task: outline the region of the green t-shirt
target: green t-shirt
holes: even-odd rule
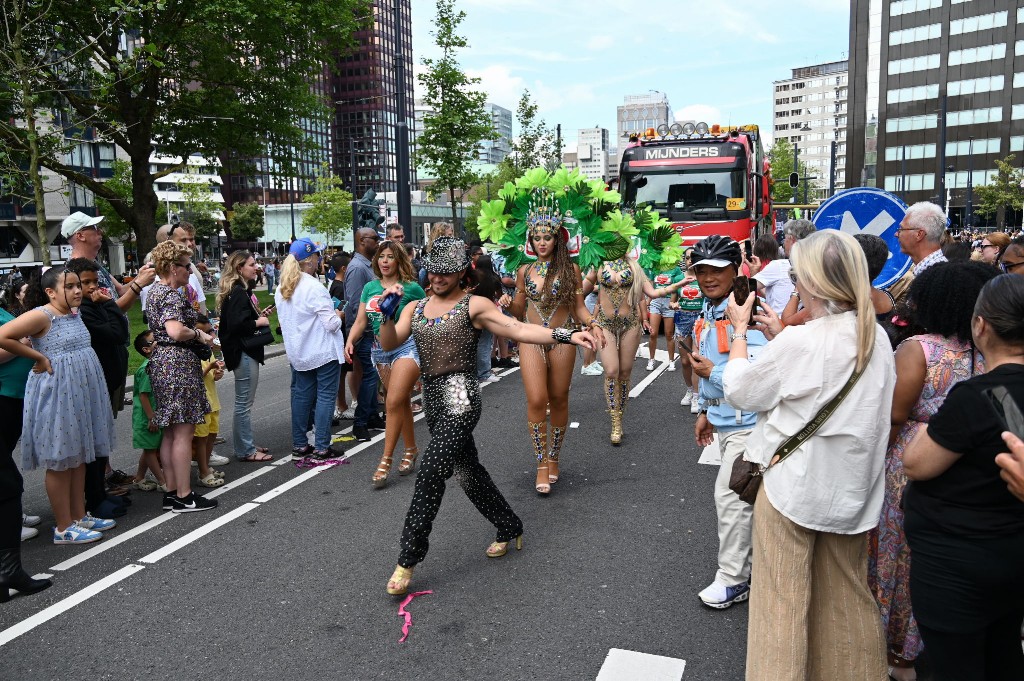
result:
[[[35,363],[31,359],[15,355],[13,359],[0,365],[0,396],[17,399],[24,399],[27,379]],[[0,326],[16,318],[6,310],[0,307]]]
[[[136,371],[134,375],[133,388],[133,412],[132,416],[133,428],[137,433],[139,430],[146,431],[148,427],[148,419],[141,404],[140,397],[141,394],[148,394],[151,407],[155,411],[157,406],[153,392],[150,377],[148,373],[149,360],[147,358]]]
[[[367,315],[373,328],[374,335],[378,336],[383,316],[379,309],[379,304],[384,288],[380,280],[374,279],[366,284],[363,289],[360,302],[366,305]],[[425,291],[415,282],[403,282],[404,292],[398,308],[398,314],[400,315],[405,306],[409,303],[426,297]]]

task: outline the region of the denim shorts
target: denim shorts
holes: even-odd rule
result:
[[[695,325],[696,320],[700,317],[700,311],[680,310],[676,310],[674,318],[676,336],[684,337],[691,336]]]
[[[669,307],[670,303],[670,299],[666,296],[661,298],[655,298],[650,300],[649,306],[648,310],[650,314],[658,314],[664,318],[668,318],[672,317],[674,311]]]
[[[379,365],[391,366],[396,360],[407,358],[413,359],[419,367],[420,361],[417,348],[414,340],[411,335],[402,345],[391,351],[384,351],[381,347],[378,340],[374,339],[371,349],[371,360],[374,365]]]

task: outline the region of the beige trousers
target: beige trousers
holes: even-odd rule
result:
[[[753,507],[740,499],[738,495],[728,487],[734,462],[743,455],[751,430],[741,430],[718,434],[722,461],[715,483],[715,498],[719,540],[717,582],[726,586],[733,586],[746,582],[750,575],[751,555],[751,535]]]
[[[753,569],[748,630],[746,681],[887,681],[885,643],[879,610],[867,586],[867,534],[845,535],[809,530],[790,521],[773,507],[762,486],[755,504],[753,538]]]

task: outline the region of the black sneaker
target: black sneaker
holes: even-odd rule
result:
[[[176,491],[169,491],[164,493],[163,497],[162,510],[172,510],[174,507],[174,500],[176,497]]]
[[[181,513],[196,512],[210,510],[218,506],[218,501],[215,499],[208,499],[191,491],[188,496],[184,498],[175,497],[172,501],[173,507],[171,510],[175,513]]]
[[[356,440],[360,442],[365,442],[370,440],[371,436],[366,426],[359,426],[357,425],[353,427],[352,433]]]
[[[306,445],[300,448],[293,447],[292,452],[292,457],[297,459],[307,457],[313,453],[314,449],[311,445]]]
[[[310,459],[324,461],[324,460],[337,459],[344,455],[344,449],[336,449],[332,446],[328,446],[327,450],[314,450],[309,456]]]
[[[367,424],[367,428],[371,430],[382,431],[386,430],[386,420],[379,416],[377,416],[370,419]]]

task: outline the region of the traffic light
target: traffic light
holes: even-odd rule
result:
[[[789,187],[796,189],[799,185],[799,173],[795,172],[791,172],[789,176]]]
[[[372,189],[368,189],[357,204],[357,223],[359,228],[368,228],[377,231],[378,225],[384,222],[385,218],[381,215],[379,205],[376,199],[376,194]]]

